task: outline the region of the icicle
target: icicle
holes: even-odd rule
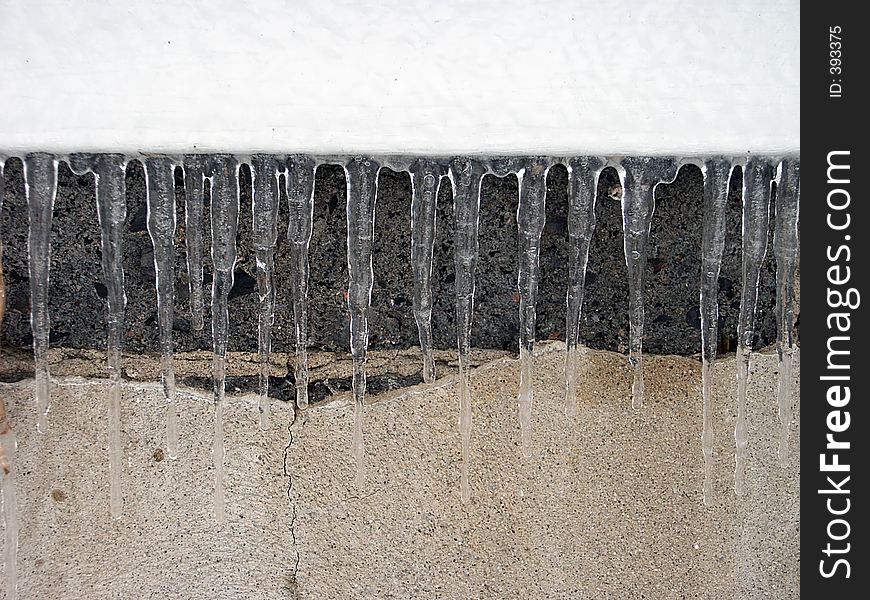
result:
[[[549,162],[541,157],[527,160],[517,174],[519,185],[519,200],[517,212],[517,220],[519,245],[518,289],[520,300],[519,312],[520,328],[519,344],[520,360],[520,382],[518,399],[522,454],[526,457],[532,456],[531,439],[531,415],[533,400],[533,353],[535,338],[537,289],[539,280],[539,266],[540,240],[546,219],[545,202],[547,188],[546,183]]]
[[[355,403],[353,441],[352,447],[356,463],[356,486],[361,489],[364,484],[364,447],[362,425],[366,384],[365,370],[368,341],[368,314],[373,283],[372,248],[379,165],[370,159],[357,157],[348,161],[345,166],[347,181],[347,214],[348,226],[347,253],[349,278],[348,305],[350,317],[350,341],[353,360],[353,387]]]
[[[17,442],[15,434],[8,422],[4,403],[0,398],[0,499],[2,499],[2,511],[5,531],[4,552],[4,573],[6,598],[12,600],[17,599],[17,567],[18,535],[18,515],[14,471]]]
[[[579,334],[581,314],[585,291],[585,282],[589,251],[595,228],[595,208],[598,180],[605,163],[603,159],[592,157],[573,158],[569,164],[569,182],[568,243],[569,280],[567,296],[566,341],[567,345],[566,362],[566,387],[565,410],[566,416],[570,418],[576,417],[577,403],[577,370],[579,358]]]
[[[204,327],[203,270],[203,227],[204,169],[206,157],[199,155],[189,155],[184,158],[185,202],[185,234],[186,256],[189,284],[191,316],[191,326],[194,331],[201,331]]]
[[[777,287],[776,296],[778,333],[777,348],[779,367],[778,398],[778,410],[781,427],[778,454],[780,464],[786,466],[789,457],[788,440],[792,416],[792,366],[795,349],[793,336],[794,322],[794,291],[797,256],[799,250],[798,239],[799,195],[800,191],[800,161],[796,159],[784,159],[778,167],[775,206],[775,216],[773,246],[777,267]]]
[[[314,188],[316,163],[311,157],[300,155],[289,157],[285,184],[289,207],[289,217],[288,238],[290,242],[291,264],[291,290],[293,301],[294,323],[296,335],[296,357],[294,375],[297,405],[301,410],[308,407],[307,315],[309,266],[308,256],[309,247],[312,231],[314,200]]]
[[[101,229],[101,247],[103,278],[107,291],[108,314],[107,327],[107,369],[110,381],[109,422],[110,512],[114,518],[120,518],[122,507],[121,478],[122,462],[121,431],[121,395],[122,385],[121,354],[126,304],[123,263],[123,229],[126,219],[126,193],[125,180],[126,158],[118,154],[79,155],[70,156],[70,166],[76,174],[94,173],[95,179],[97,214]]]
[[[481,182],[486,171],[482,163],[466,158],[457,158],[452,161],[449,174],[453,190],[455,225],[454,243],[455,261],[456,319],[460,377],[459,382],[459,424],[462,447],[462,466],[460,488],[462,503],[469,503],[471,496],[469,476],[471,453],[470,449],[472,416],[471,402],[469,356],[475,285],[475,276],[478,259],[478,236]]]
[[[52,217],[57,188],[57,176],[58,162],[52,154],[34,153],[26,156],[23,162],[29,219],[28,249],[29,255],[29,271],[31,294],[31,324],[33,340],[35,371],[35,397],[37,408],[37,428],[40,433],[45,433],[48,427],[47,416],[50,406],[50,378],[48,360],[50,321],[48,306]]]
[[[216,521],[223,523],[225,519],[224,484],[224,448],[223,419],[225,392],[226,356],[228,337],[228,296],[233,285],[240,197],[239,184],[239,163],[236,158],[228,155],[212,156],[213,171],[211,185],[211,219],[212,241],[211,253],[214,273],[212,295],[213,371],[215,426],[213,445],[213,457],[215,469],[215,485],[214,508]]]
[[[745,492],[745,458],[748,442],[746,428],[746,399],[751,353],[754,336],[755,314],[759,289],[759,280],[767,249],[771,179],[771,167],[766,159],[750,158],[743,171],[742,274],[742,294],[738,327],[737,368],[738,397],[737,402],[737,420],[735,430],[736,453],[735,458],[735,492],[739,497]]]
[[[712,478],[713,453],[712,400],[713,373],[718,339],[718,282],[725,239],[725,216],[729,184],[732,172],[731,160],[718,158],[708,160],[703,164],[704,194],[700,299],[702,362],[702,385],[703,409],[702,450],[704,458],[704,473],[703,496],[705,505],[710,505],[713,499]]]
[[[443,171],[440,165],[431,160],[421,159],[414,162],[410,169],[412,191],[411,214],[411,262],[414,290],[414,314],[417,325],[423,362],[423,380],[427,383],[435,382],[435,374],[431,320],[432,310],[432,293],[431,276],[436,227],[436,203]]]
[[[268,429],[270,416],[269,383],[270,367],[271,331],[274,318],[274,300],[275,294],[273,278],[274,250],[277,240],[277,216],[279,204],[278,180],[279,158],[268,155],[253,155],[252,160],[252,202],[253,238],[256,258],[259,301],[258,358],[260,367],[258,392],[259,396],[260,428],[264,430]]]
[[[176,204],[173,160],[167,157],[149,157],[144,160],[147,198],[147,226],[154,250],[159,339],[161,358],[161,377],[167,408],[167,448],[170,458],[177,457],[178,447],[176,389],[173,359],[173,344],[172,337],[175,296],[175,252]]]
[[[674,159],[664,158],[629,157],[622,160],[620,175],[623,192],[622,202],[624,250],[628,274],[630,331],[629,348],[629,360],[634,369],[634,380],[632,388],[632,404],[635,409],[642,408],[644,397],[642,344],[644,324],[644,273],[647,261],[647,245],[655,204],[654,195],[656,186],[659,182],[672,180],[676,165]]]

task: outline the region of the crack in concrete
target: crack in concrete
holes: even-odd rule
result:
[[[288,426],[288,442],[284,449],[283,456],[283,470],[284,476],[288,478],[287,496],[291,512],[290,531],[293,549],[295,553],[295,560],[288,588],[293,594],[293,598],[299,598],[299,592],[297,584],[297,576],[301,559],[298,547],[295,526],[297,515],[296,503],[293,497],[293,477],[288,466],[290,450],[294,440],[293,428],[298,419],[304,425],[304,420],[302,412],[299,408],[294,405],[292,413],[293,417]]]

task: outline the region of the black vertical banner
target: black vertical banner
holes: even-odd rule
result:
[[[801,305],[800,328],[801,362],[801,589],[803,598],[865,599],[870,588],[870,533],[866,528],[870,482],[867,457],[870,438],[868,400],[870,377],[866,313],[870,306],[870,291],[866,284],[870,263],[867,244],[870,237],[867,185],[870,170],[865,135],[870,107],[866,86],[870,63],[865,5],[857,2],[815,2],[802,4],[801,49]]]

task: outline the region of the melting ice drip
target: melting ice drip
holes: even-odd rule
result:
[[[211,194],[210,210],[212,239],[211,254],[213,270],[212,300],[213,374],[214,396],[214,425],[213,458],[215,469],[214,515],[217,522],[222,523],[225,519],[224,482],[224,417],[226,362],[229,323],[228,302],[229,293],[233,285],[240,198],[239,179],[240,163],[234,156],[222,155],[212,157],[210,162],[211,170],[210,186]]]
[[[107,324],[107,371],[110,379],[109,426],[110,513],[116,518],[120,517],[122,509],[121,476],[122,453],[120,433],[121,427],[121,395],[122,389],[121,351],[126,300],[124,287],[123,252],[123,227],[127,217],[125,177],[126,161],[124,156],[116,154],[93,155],[79,154],[70,156],[70,165],[74,172],[81,175],[90,172],[94,174],[98,218],[101,230],[101,245],[102,267],[107,290],[108,315]],[[158,276],[166,277],[158,271]],[[162,300],[158,294],[158,304]],[[169,363],[171,369],[171,353]]]
[[[28,154],[23,162],[29,223],[28,238],[29,271],[31,294],[31,323],[35,369],[35,398],[37,410],[37,425],[39,432],[46,433],[48,426],[47,416],[50,408],[50,378],[48,366],[48,356],[50,324],[48,310],[49,279],[51,254],[51,231],[54,203],[56,195],[58,162],[53,155],[42,153]]]
[[[700,305],[702,360],[702,386],[703,408],[702,449],[704,459],[703,499],[705,504],[712,503],[713,495],[712,478],[714,437],[712,423],[713,401],[713,374],[718,338],[718,282],[725,243],[725,223],[728,188],[734,166],[727,159],[711,159],[703,163],[704,184],[702,242],[702,272],[700,290]]]
[[[772,170],[771,164],[763,159],[751,158],[743,168],[743,207],[742,230],[743,252],[742,275],[742,294],[738,327],[737,368],[737,418],[735,428],[735,476],[734,487],[736,495],[741,496],[745,493],[745,466],[748,441],[746,419],[746,409],[748,382],[754,337],[755,316],[758,298],[760,275],[767,251]]]
[[[368,341],[368,314],[373,283],[372,247],[374,236],[374,216],[377,188],[377,178],[380,166],[377,162],[360,156],[346,162],[344,168],[347,181],[347,257],[349,280],[347,301],[350,318],[350,342],[353,361],[353,375],[354,417],[352,449],[356,465],[356,486],[364,486],[364,452],[363,429],[364,401],[366,389],[366,364]]]
[[[622,209],[625,259],[628,272],[629,302],[629,361],[635,371],[632,389],[632,404],[635,409],[641,408],[644,401],[644,387],[642,346],[644,323],[644,274],[646,269],[648,240],[655,206],[655,189],[658,183],[673,180],[677,172],[677,162],[669,158],[643,158],[630,157],[623,159],[619,173],[623,191],[622,198]]]
[[[794,312],[792,302],[794,296],[795,280],[799,247],[798,238],[800,167],[799,160],[786,159],[779,163],[776,180],[775,219],[773,243],[777,267],[776,290],[776,308],[778,333],[777,348],[779,367],[778,396],[778,410],[781,427],[778,454],[781,465],[786,466],[789,457],[788,440],[792,417],[792,398],[791,394],[793,358],[795,350],[794,331]]]
[[[318,164],[341,163],[347,179],[347,215],[348,305],[353,372],[354,420],[352,445],[358,485],[364,485],[364,417],[369,311],[373,281],[372,250],[378,175],[382,166],[409,173],[412,187],[410,255],[414,289],[413,311],[418,328],[425,382],[435,381],[431,320],[433,249],[436,225],[436,200],[442,177],[450,178],[455,224],[455,303],[459,368],[459,425],[462,453],[460,495],[463,502],[470,501],[472,401],[469,358],[474,302],[482,180],[488,174],[518,177],[520,337],[519,429],[522,455],[532,455],[533,357],[541,232],[544,227],[548,169],[555,163],[565,164],[569,172],[566,386],[565,413],[576,416],[582,346],[579,332],[589,251],[595,228],[595,200],[602,169],[615,166],[621,179],[625,261],[628,272],[630,332],[629,359],[634,371],[632,405],[639,409],[643,404],[644,273],[657,184],[673,180],[682,162],[670,157],[605,159],[600,157],[483,159],[470,158],[327,157],[256,155],[249,158],[253,184],[253,227],[259,297],[259,406],[261,427],[269,427],[269,357],[275,308],[274,251],[278,236],[276,211],[284,196],[289,206],[290,282],[296,338],[295,382],[297,407],[308,407],[307,324],[308,254],[312,230],[315,175]],[[774,240],[777,269],[778,354],[781,366],[778,405],[781,423],[779,458],[785,462],[791,414],[791,386],[799,184],[799,160],[754,157],[745,162],[718,157],[696,162],[705,174],[701,282],[704,501],[712,501],[713,425],[713,377],[718,323],[717,286],[724,245],[725,205],[732,173],[739,165],[743,170],[743,291],[739,324],[735,491],[742,495],[745,485],[746,429],[745,408],[760,272],[766,254],[772,184],[776,182]],[[228,296],[233,283],[239,210],[239,172],[243,159],[229,155],[191,155],[180,158],[152,156],[143,159],[147,182],[148,229],[154,248],[162,381],[167,404],[167,445],[173,458],[178,452],[172,336],[174,305],[175,168],[184,169],[186,245],[193,329],[203,329],[203,211],[205,194],[210,196],[214,410],[215,517],[224,521],[224,447],[223,420],[228,332]],[[94,173],[104,272],[108,292],[108,329],[110,508],[113,516],[121,515],[121,339],[125,306],[121,227],[126,217],[124,175],[127,156],[107,154],[79,154],[68,157],[74,171]],[[52,217],[59,157],[37,152],[23,158],[30,227],[28,241],[38,429],[46,432],[49,403],[48,338],[48,290]]]

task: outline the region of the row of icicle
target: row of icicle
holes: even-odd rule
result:
[[[704,175],[702,274],[700,286],[703,409],[704,503],[712,501],[712,377],[717,343],[718,281],[725,238],[725,208],[734,167],[743,168],[743,288],[738,329],[735,493],[745,492],[746,392],[760,274],[767,250],[772,183],[776,183],[774,232],[779,370],[780,460],[786,461],[791,413],[791,366],[795,347],[793,297],[798,244],[799,159],[760,157],[682,161],[668,157],[579,158],[563,159],[539,157],[484,160],[471,157],[399,160],[373,157],[323,158],[301,155],[248,157],[253,184],[253,235],[259,297],[259,405],[261,428],[269,427],[268,379],[271,326],[274,315],[273,267],[281,184],[289,204],[290,286],[296,335],[295,388],[298,408],[308,405],[307,331],[308,248],[312,230],[315,172],[318,164],[340,162],[347,180],[347,218],[348,306],[353,367],[354,422],[352,448],[357,467],[357,485],[364,484],[363,410],[366,385],[367,318],[373,284],[372,247],[379,169],[384,166],[409,172],[411,180],[411,264],[413,276],[413,307],[423,358],[423,380],[429,383],[435,380],[432,334],[432,264],[438,190],[445,175],[450,179],[454,201],[456,314],[459,363],[459,423],[462,451],[461,500],[469,502],[471,403],[469,354],[478,252],[478,226],[483,176],[515,173],[520,186],[517,219],[519,238],[520,381],[518,399],[522,454],[531,456],[532,369],[541,235],[545,224],[546,180],[550,166],[563,163],[569,170],[569,278],[567,292],[565,414],[575,417],[580,355],[579,329],[587,261],[594,230],[597,183],[603,169],[614,166],[621,180],[625,261],[628,272],[630,324],[629,360],[634,370],[633,407],[643,406],[644,275],[656,184],[673,180],[683,161],[699,165]],[[228,295],[233,284],[240,194],[239,173],[243,160],[233,155],[191,155],[182,157],[144,156],[147,191],[147,228],[154,247],[162,383],[167,406],[167,455],[177,457],[178,441],[172,335],[174,306],[176,202],[174,169],[184,169],[185,239],[193,329],[203,329],[203,199],[210,196],[214,409],[215,519],[225,519],[223,481],[223,422],[228,324]],[[108,316],[110,510],[113,517],[121,516],[121,347],[126,303],[122,248],[126,210],[125,171],[129,158],[119,154],[71,154],[67,161],[76,174],[94,173]],[[48,295],[52,221],[59,157],[35,152],[23,158],[29,222],[29,261],[36,403],[39,432],[46,432],[50,400],[48,359],[49,337]],[[12,469],[2,475],[7,537],[15,535]],[[16,540],[6,539],[6,573],[14,572]],[[15,444],[2,435],[7,462],[13,459]]]

